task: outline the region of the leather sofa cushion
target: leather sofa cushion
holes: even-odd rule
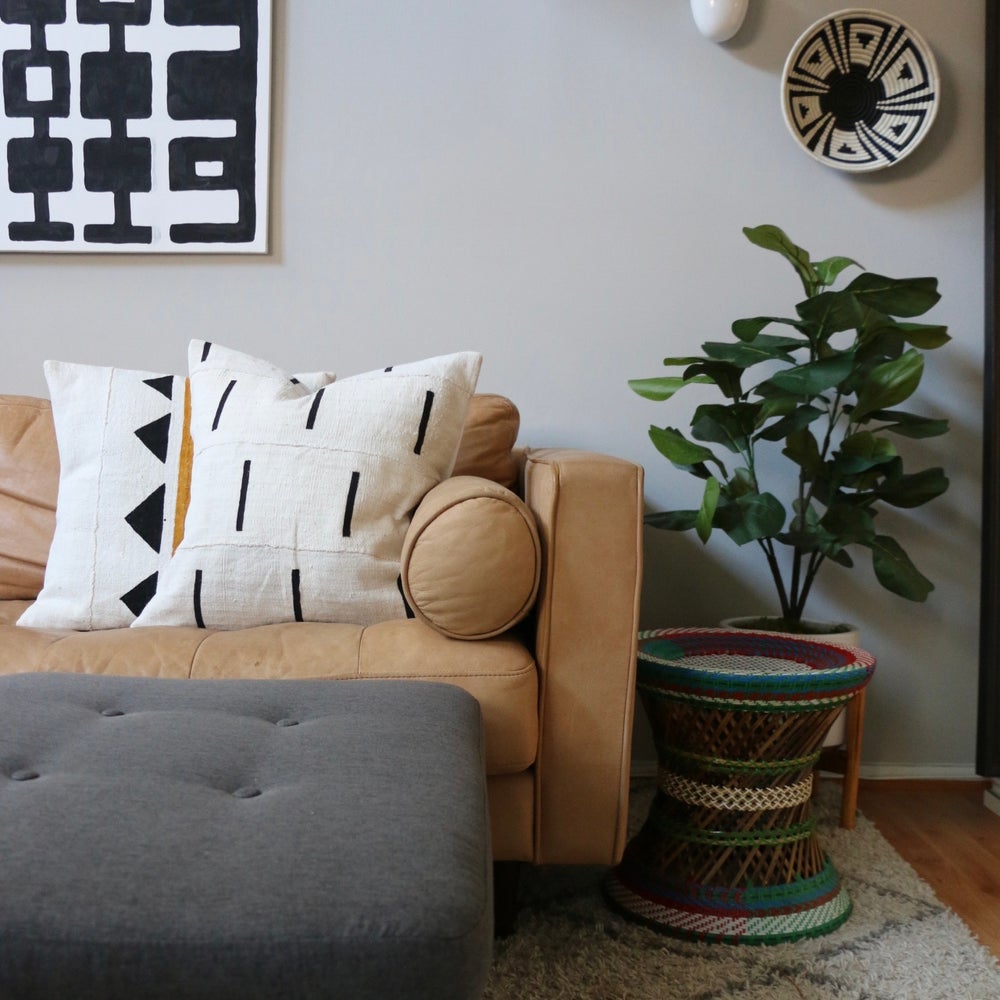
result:
[[[225,631],[173,626],[79,632],[69,630],[23,628],[14,624],[29,602],[23,600],[0,601],[0,674],[40,671],[185,678],[336,679],[404,679],[441,681],[455,684],[476,697],[482,708],[487,751],[487,774],[515,774],[533,765],[538,745],[538,673],[535,660],[523,641],[505,635],[471,645],[448,639],[418,620],[397,619],[367,627],[325,623],[288,623]]]
[[[54,530],[59,469],[55,435],[50,405],[47,400],[30,397],[0,395],[0,599],[33,598],[41,589],[48,552]]]
[[[469,475],[447,479],[428,493],[415,512],[404,543],[401,561],[401,579],[407,601],[416,615],[443,635],[459,639],[481,639],[500,634],[520,622],[533,606],[540,583],[541,555],[539,538],[533,514],[513,492],[491,481]]]
[[[466,416],[464,429],[452,476],[472,475],[488,479],[512,489],[518,485],[519,467],[513,452],[519,430],[519,411],[511,400],[497,394],[474,394],[470,401]]]

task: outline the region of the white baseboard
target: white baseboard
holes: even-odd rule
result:
[[[984,805],[991,811],[1000,815],[1000,779],[993,779],[992,786],[984,792]]]
[[[876,780],[951,780],[960,781],[981,780],[980,776],[975,773],[974,765],[882,763],[862,764],[860,771],[861,778]]]
[[[883,763],[863,764],[860,770],[860,778],[876,780],[976,780],[980,778],[976,773],[973,765]],[[655,777],[657,773],[657,761],[650,759],[641,759],[633,758],[631,766],[631,776],[635,778],[644,778]],[[1000,809],[1000,782],[996,782],[990,793],[996,800]]]

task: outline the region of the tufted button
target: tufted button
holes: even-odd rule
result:
[[[16,781],[27,781],[36,779],[40,776],[36,771],[29,769],[20,769],[11,773],[10,778]]]
[[[121,716],[124,714],[122,710],[110,708],[104,708],[100,714],[104,717],[108,717],[108,718]]]
[[[259,796],[261,793],[260,789],[252,786],[244,786],[237,789],[232,793],[234,797],[242,799],[250,798]]]
[[[280,727],[289,727],[296,726],[299,724],[297,720],[288,718],[282,718],[276,722],[276,725]]]

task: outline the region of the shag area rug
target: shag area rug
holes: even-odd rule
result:
[[[496,942],[494,966],[484,996],[487,1000],[1000,1000],[1000,965],[953,912],[940,903],[928,886],[862,815],[852,832],[836,827],[837,785],[822,783],[814,808],[821,838],[851,896],[854,911],[842,928],[822,937],[770,947],[691,943],[674,939],[625,920],[607,908],[600,891],[604,868],[528,868],[522,877],[519,925],[512,937]],[[653,786],[647,780],[632,787],[632,829],[645,817]]]

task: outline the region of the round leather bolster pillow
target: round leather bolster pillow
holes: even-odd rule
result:
[[[514,493],[494,482],[475,476],[456,476],[438,484],[425,497],[416,510],[406,536],[401,557],[401,579],[406,598],[416,616],[442,634],[457,639],[482,639],[501,634],[522,620],[534,604],[540,580],[541,552],[537,528],[531,511]]]

